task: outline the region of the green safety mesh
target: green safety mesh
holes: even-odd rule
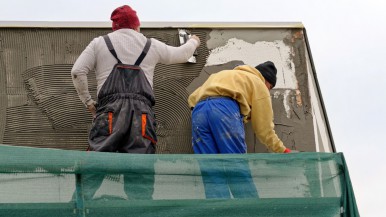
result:
[[[0,145],[0,216],[39,216],[43,217],[80,216],[157,216],[161,217],[184,216],[194,217],[215,216],[359,216],[347,168],[342,153],[249,154],[241,155],[210,155],[168,154],[149,155],[88,152],[10,146]]]

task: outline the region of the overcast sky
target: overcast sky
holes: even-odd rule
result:
[[[302,0],[282,1],[276,0],[239,0],[235,1],[221,0],[191,0],[187,1],[167,0],[147,0],[125,1],[103,0],[0,0],[0,21],[108,21],[113,9],[124,4],[128,4],[136,10],[141,21],[149,22],[154,21],[247,22],[302,22],[306,28],[316,69],[332,130],[334,140],[338,152],[343,152],[346,158],[359,209],[362,216],[386,216],[386,211],[384,207],[386,191],[386,173],[385,164],[386,146],[384,141],[386,118],[386,91],[384,87],[386,83],[386,1],[382,0],[322,0],[318,1]]]

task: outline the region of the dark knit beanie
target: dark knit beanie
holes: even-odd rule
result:
[[[140,26],[140,22],[137,15],[135,10],[133,10],[130,6],[126,5],[117,8],[112,12],[111,17],[112,22],[113,20],[112,27],[113,31],[117,30],[122,28],[135,29]]]
[[[265,62],[256,66],[255,68],[260,72],[265,79],[265,80],[269,82],[272,86],[273,88],[276,84],[276,78],[277,70],[273,62],[269,61],[268,61],[266,62]]]

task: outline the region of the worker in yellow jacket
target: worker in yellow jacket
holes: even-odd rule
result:
[[[193,108],[192,117],[192,124],[193,146],[195,153],[246,153],[245,133],[243,122],[251,121],[255,133],[260,142],[266,145],[270,151],[280,153],[287,153],[291,150],[286,148],[278,137],[274,130],[273,115],[272,105],[269,90],[275,86],[277,70],[273,62],[268,61],[253,67],[246,65],[238,66],[232,70],[224,70],[211,75],[204,84],[193,92],[188,98],[189,106]]]
[[[269,91],[275,86],[277,70],[273,62],[268,61],[253,67],[246,65],[238,66],[232,70],[224,70],[211,75],[204,84],[193,92],[188,98],[189,106],[193,108],[192,115],[192,143],[195,154],[242,154],[247,152],[247,147],[245,141],[245,137],[244,122],[251,121],[254,131],[260,142],[266,145],[272,152],[283,153],[288,153],[292,151],[285,147],[274,131],[273,114],[271,99]],[[208,198],[255,198],[259,197],[249,170],[248,162],[241,159],[229,159],[225,162],[217,163],[210,159],[199,160],[206,196]]]

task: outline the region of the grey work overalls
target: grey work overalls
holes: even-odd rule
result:
[[[103,85],[98,95],[98,101],[96,117],[93,122],[89,137],[90,151],[130,153],[135,154],[154,154],[157,140],[155,129],[156,125],[154,113],[152,109],[154,102],[153,90],[139,65],[145,57],[151,45],[151,41],[149,38],[141,54],[134,65],[123,64],[119,59],[108,36],[105,34],[104,39],[112,55],[116,58],[118,62],[112,70],[109,76]],[[152,199],[152,195],[154,190],[154,166],[152,162],[144,167],[148,170],[141,174],[133,173],[124,173],[124,190],[129,199]],[[101,174],[96,172],[82,175],[83,196],[85,200],[89,200],[93,199],[94,195],[101,185],[104,179],[106,174]]]
[[[114,67],[99,92],[96,116],[89,134],[89,138],[90,150],[104,152],[137,153],[155,153],[155,146],[157,139],[155,130],[156,126],[155,117],[152,107],[155,102],[152,88],[149,83],[144,73],[139,65],[145,57],[151,45],[151,40],[147,38],[147,42],[141,54],[134,65],[123,64],[118,57],[108,36],[105,34],[104,39],[112,55],[116,58],[118,62]]]

